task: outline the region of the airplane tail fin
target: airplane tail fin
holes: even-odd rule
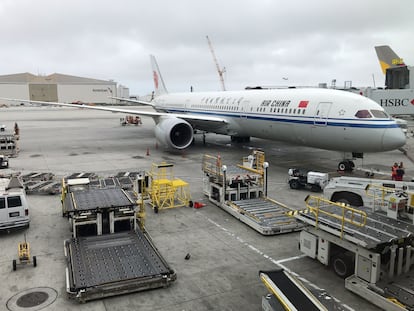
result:
[[[380,64],[382,70],[385,75],[387,69],[391,67],[405,66],[403,59],[398,56],[388,45],[384,45],[382,46],[376,46],[375,48]]]
[[[153,73],[153,77],[155,89],[155,94],[156,96],[168,93],[164,82],[159,69],[155,56],[151,55],[150,56],[152,69]]]

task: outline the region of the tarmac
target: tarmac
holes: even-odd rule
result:
[[[304,207],[304,198],[311,193],[306,190],[291,190],[287,183],[288,168],[295,167],[330,173],[331,177],[340,175],[335,169],[342,156],[338,153],[252,138],[248,144],[231,144],[229,137],[208,133],[205,146],[200,135],[196,135],[195,145],[184,151],[168,151],[157,145],[153,132],[154,123],[151,118],[142,117],[143,124],[139,126],[120,126],[120,118],[125,115],[80,109],[23,106],[19,107],[2,108],[0,112],[0,124],[5,124],[10,130],[16,121],[20,127],[19,156],[10,160],[10,169],[0,172],[4,174],[12,172],[51,172],[61,177],[76,172],[94,172],[100,176],[111,176],[120,171],[150,170],[152,163],[166,162],[174,164],[174,176],[189,182],[193,201],[205,203],[204,208],[196,209],[186,207],[164,210],[156,214],[147,206],[146,227],[160,252],[177,274],[177,279],[170,287],[103,299],[80,304],[66,297],[65,268],[63,241],[71,237],[67,219],[61,216],[60,195],[28,195],[31,219],[30,228],[0,234],[0,310],[86,310],[90,311],[113,310],[171,310],[175,311],[192,310],[261,310],[261,300],[268,292],[259,278],[259,271],[282,267],[298,274],[310,284],[326,290],[350,310],[375,311],[376,307],[345,289],[343,279],[337,277],[331,269],[310,258],[304,257],[298,249],[299,232],[272,236],[263,236],[209,202],[203,193],[201,163],[203,154],[220,155],[224,164],[236,164],[258,147],[265,152],[266,160],[270,164],[268,172],[268,188],[270,197],[291,207]],[[366,154],[363,160],[356,160],[355,165],[365,170],[356,170],[352,175],[364,177],[365,171],[375,172],[375,178],[390,179],[391,165],[395,162],[404,162],[406,173],[403,180],[411,180],[414,176],[414,139],[410,133],[403,151],[398,150],[375,154]],[[27,266],[12,272],[12,260],[17,258],[17,245],[25,238],[31,243],[31,253],[37,257],[37,267]],[[35,306],[23,303],[21,297],[28,293],[36,296],[43,295],[46,299],[42,304]],[[185,260],[187,253],[191,259]]]

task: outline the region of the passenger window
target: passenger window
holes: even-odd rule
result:
[[[22,205],[20,196],[11,196],[13,197],[8,197],[7,200],[8,208],[23,206]]]
[[[368,110],[360,110],[354,115],[358,118],[372,118],[372,116]]]
[[[0,209],[4,209],[5,207],[5,198],[0,198]]]

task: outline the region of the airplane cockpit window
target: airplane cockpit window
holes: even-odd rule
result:
[[[354,115],[358,118],[372,118],[372,116],[368,110],[360,110]]]
[[[390,117],[385,111],[379,110],[370,110],[370,111],[375,118],[390,118]]]

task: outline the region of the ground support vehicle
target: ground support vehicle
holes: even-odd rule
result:
[[[25,241],[18,244],[18,263],[16,259],[12,261],[12,265],[13,271],[16,271],[18,265],[23,265],[32,264],[35,268],[37,265],[37,260],[36,256],[32,256],[33,260],[30,259],[30,245],[26,240],[26,234],[25,236]]]
[[[15,134],[9,133],[4,130],[0,130],[0,154],[2,154],[11,157],[16,157],[18,154],[19,150],[18,146],[18,142],[19,136]]]
[[[412,281],[414,274],[411,268],[413,263],[412,249],[414,244],[414,224],[398,219],[389,218],[383,213],[373,211],[369,208],[360,207],[356,209],[342,203],[336,203],[316,196],[307,196],[306,201],[306,210],[297,214],[296,218],[308,225],[300,233],[300,251],[312,258],[316,258],[325,265],[331,266],[337,275],[345,278],[345,287],[349,290],[369,301],[384,310],[414,310],[414,286]]]
[[[287,214],[291,210],[287,206],[268,197],[267,196],[267,174],[266,170],[268,165],[264,160],[264,153],[255,150],[252,155],[243,160],[243,164],[238,166],[230,166],[222,165],[220,157],[205,155],[203,159],[202,169],[204,174],[203,181],[203,191],[209,200],[255,230],[264,235],[272,235],[301,230],[303,224]]]
[[[310,171],[305,173],[300,170],[295,168],[291,168],[288,172],[289,177],[288,182],[291,189],[296,189],[305,188],[309,189],[313,192],[318,192],[322,191],[326,184],[328,183],[329,177],[327,173],[316,172]]]
[[[371,208],[373,210],[381,211],[388,213],[389,198],[397,193],[403,194],[408,199],[406,212],[411,214],[414,207],[410,207],[410,205],[414,205],[414,201],[412,197],[414,193],[414,182],[398,181],[375,179],[351,177],[343,177],[332,178],[325,187],[323,193],[325,198],[331,201],[338,202],[342,202],[354,206],[363,206]]]
[[[26,193],[24,189],[23,185],[20,179],[17,176],[13,176],[9,178],[0,178],[0,230],[9,230],[14,228],[27,227],[30,225],[29,208],[26,198]]]
[[[8,157],[2,154],[0,154],[0,169],[4,169],[9,167],[9,161]]]
[[[136,125],[134,126],[142,125],[142,121],[140,117],[139,116],[131,115],[126,115],[124,118],[120,118],[120,123],[122,126],[131,125]]]
[[[124,189],[118,188],[87,189],[82,191],[67,192],[68,188],[64,190],[63,205],[70,223],[73,237],[64,242],[64,251],[67,262],[66,275],[67,292],[70,298],[74,298],[80,302],[111,296],[161,287],[169,286],[176,278],[176,273],[169,266],[155,246],[145,228],[137,223],[138,212],[136,203]],[[138,221],[143,223],[143,218]]]
[[[268,311],[291,310],[305,310],[309,311],[330,310],[343,311],[348,310],[343,307],[332,297],[325,290],[305,286],[300,280],[290,273],[282,269],[275,269],[277,270],[265,271],[260,271],[259,274],[260,278],[271,294],[262,297],[262,311]]]

